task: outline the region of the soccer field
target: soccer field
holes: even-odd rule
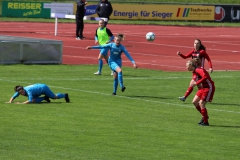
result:
[[[216,90],[213,102],[207,104],[210,126],[204,127],[197,124],[201,116],[193,106],[191,102],[196,90],[196,88],[185,102],[181,102],[178,98],[184,94],[191,78],[191,72],[165,72],[157,70],[139,69],[135,70],[127,67],[123,67],[124,82],[127,89],[122,93],[119,88],[116,96],[112,96],[113,80],[109,68],[105,65],[101,76],[92,75],[96,71],[97,65],[1,65],[1,84],[0,111],[1,115],[0,126],[0,159],[17,160],[22,159],[41,160],[65,159],[78,160],[128,160],[132,159],[145,160],[173,159],[192,160],[202,159],[235,160],[240,158],[239,151],[240,118],[239,71],[216,71],[211,74],[216,86]],[[17,85],[28,85],[33,83],[47,83],[54,92],[69,93],[71,103],[67,103],[63,100],[54,100],[50,103],[21,105],[22,104],[5,104],[13,94],[13,87]],[[15,101],[25,101],[26,97],[19,96]]]

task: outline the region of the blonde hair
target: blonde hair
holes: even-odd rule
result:
[[[190,66],[197,68],[195,67],[200,66],[201,66],[201,60],[198,58],[194,58],[194,59],[187,61],[186,65],[189,67]]]

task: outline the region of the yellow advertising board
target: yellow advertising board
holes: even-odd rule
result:
[[[121,19],[148,20],[214,20],[215,8],[215,6],[211,6],[189,5],[159,5],[161,4],[150,5],[142,4],[144,5],[124,4],[113,4],[113,12],[110,18],[113,19]]]

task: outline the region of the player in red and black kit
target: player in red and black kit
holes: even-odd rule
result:
[[[185,59],[188,58],[192,57],[192,59],[197,58],[199,58],[201,62],[200,67],[204,68],[205,60],[206,58],[210,66],[209,71],[211,74],[213,71],[212,67],[212,63],[211,60],[206,52],[206,48],[201,42],[199,39],[195,39],[194,44],[194,49],[192,50],[186,55],[181,54],[178,50],[177,54],[180,56]],[[190,95],[193,90],[193,82],[197,81],[198,79],[198,78],[193,72],[193,77],[187,90],[184,96],[178,98],[182,101],[185,101],[188,96]],[[201,84],[199,84],[198,87],[201,87]]]
[[[191,71],[200,78],[198,80],[193,82],[193,86],[195,86],[201,84],[201,87],[197,92],[192,102],[196,108],[200,113],[202,115],[202,119],[200,120],[199,125],[205,126],[209,126],[208,119],[209,118],[208,115],[206,107],[206,103],[209,102],[211,102],[213,98],[215,90],[215,86],[209,74],[204,68],[201,67],[200,68],[198,63],[199,59],[191,59],[193,60],[189,60],[186,64],[188,71]]]

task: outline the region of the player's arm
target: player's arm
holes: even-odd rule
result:
[[[206,58],[209,64],[209,72],[212,73],[213,71],[212,67],[213,69],[212,64],[212,63],[210,58],[207,53],[203,50],[200,52],[202,55],[202,57]]]
[[[96,29],[95,36],[95,44],[98,44],[98,37],[97,30],[99,29]]]
[[[201,78],[196,82],[196,85],[200,84],[205,80],[208,78],[206,74],[203,69],[197,68],[196,68],[195,72],[200,75]]]
[[[15,100],[14,99],[12,96],[8,102],[4,102],[7,103],[11,103]]]
[[[126,49],[126,48],[122,46],[122,50],[123,52],[132,63],[134,68],[137,69],[135,68],[139,68],[138,67],[133,59],[129,53]]]
[[[16,104],[25,104],[34,103],[35,102],[35,98],[34,100],[31,92],[28,92],[28,100],[24,102],[16,102]]]
[[[29,104],[31,102],[28,100],[24,102],[16,102],[16,104]]]
[[[181,56],[183,59],[186,59],[191,57],[192,55],[193,50],[191,50],[188,54],[184,55],[183,53],[182,55],[180,51],[177,52],[177,55]]]
[[[114,40],[114,36],[111,31],[107,28],[106,27],[106,31],[108,35],[110,38],[108,42],[106,43],[109,43]]]
[[[104,44],[106,45],[93,46],[87,46],[86,49],[100,49],[107,48],[111,48],[111,44]]]
[[[19,95],[18,91],[17,93],[16,91],[13,96],[12,96],[8,102],[5,103],[12,103],[16,97],[17,98]]]

